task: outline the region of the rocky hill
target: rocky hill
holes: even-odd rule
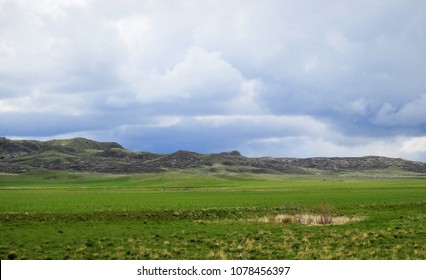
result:
[[[202,154],[186,151],[179,151],[169,154],[157,154],[146,152],[138,152],[125,149],[120,144],[113,142],[99,142],[83,138],[77,138],[61,140],[40,141],[30,140],[11,140],[0,136],[0,172],[7,173],[20,173],[35,169],[46,169],[91,172],[119,173],[162,172],[174,170],[193,170],[199,172],[241,172],[287,174],[309,174],[326,171],[335,172],[355,171],[364,172],[378,170],[396,170],[420,173],[426,173],[426,163],[410,161],[399,159],[373,156],[361,157],[351,157],[283,158],[262,157],[258,158],[250,158],[242,156],[238,151],[227,152],[215,154]]]

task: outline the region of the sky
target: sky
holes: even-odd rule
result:
[[[127,0],[0,0],[0,136],[16,139],[35,139],[42,140],[84,137],[100,141],[115,141],[132,150],[166,153],[182,150],[209,153],[237,150],[246,156],[307,157],[376,155],[426,161],[426,2],[422,0],[356,0],[348,1],[280,0],[244,1],[162,0],[153,1]]]

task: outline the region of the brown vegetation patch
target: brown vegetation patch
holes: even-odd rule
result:
[[[280,214],[273,216],[258,217],[252,220],[257,222],[276,223],[292,223],[308,225],[340,225],[345,224],[349,222],[355,222],[363,220],[361,217],[357,217],[339,216],[334,217],[327,215],[302,214],[290,215],[286,214]]]

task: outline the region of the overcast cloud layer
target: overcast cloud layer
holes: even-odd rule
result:
[[[351,156],[380,155],[426,161],[426,2],[422,0],[352,1],[271,1],[179,1],[39,0],[0,0],[0,135],[13,138],[47,139],[80,136],[103,141],[116,141],[131,149],[165,153],[183,149],[204,153],[226,151],[236,149],[248,156]]]

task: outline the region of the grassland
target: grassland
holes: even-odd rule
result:
[[[239,174],[201,174],[177,173],[118,175],[40,171],[32,171],[18,175],[0,174],[0,259],[7,259],[426,259],[426,177],[417,175],[401,176],[405,174],[384,177],[351,175],[286,176]],[[303,224],[294,219],[275,219],[284,215],[297,218],[301,215],[321,216],[326,215],[331,218],[347,217],[349,222],[342,224]]]

